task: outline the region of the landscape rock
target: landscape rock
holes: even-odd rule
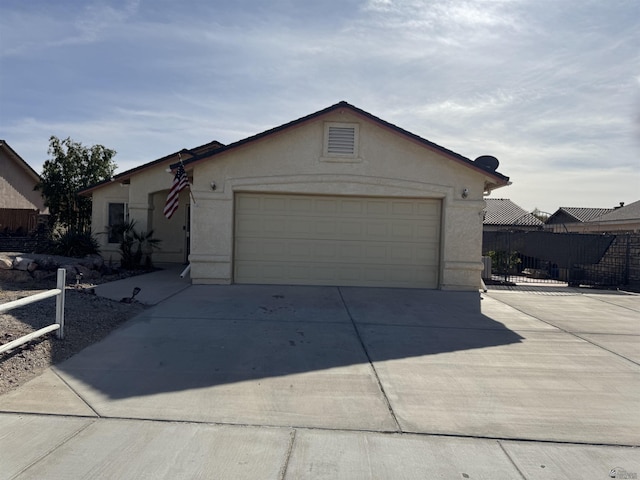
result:
[[[17,252],[3,252],[0,256],[0,272],[9,272],[0,276],[0,280],[22,283],[32,280],[40,281],[44,279],[55,278],[58,269],[63,268],[66,272],[66,283],[70,285],[85,281],[97,281],[106,276],[118,275],[120,270],[112,267],[99,255],[89,255],[80,259],[71,257],[43,254],[25,254]],[[80,278],[76,278],[78,274],[82,274]]]
[[[33,259],[24,257],[16,257],[13,262],[13,268],[17,270],[26,271],[28,270],[30,264],[33,263]]]
[[[40,269],[33,272],[32,271],[32,276],[35,281],[41,281],[50,278],[56,278],[56,271],[40,270]]]
[[[0,281],[9,282],[20,283],[24,283],[32,281],[32,277],[29,272],[14,269],[8,270],[2,269],[0,272]]]
[[[57,269],[60,264],[60,258],[66,258],[64,257],[58,257],[47,255],[34,255],[34,261],[36,261],[41,269],[46,270],[53,270]]]
[[[74,265],[66,264],[68,265],[60,265],[59,268],[65,269],[66,273],[66,282],[69,283],[74,283],[76,279],[75,278],[77,271]]]
[[[99,278],[101,276],[99,271],[93,270],[81,264],[76,264],[78,265],[75,265],[76,274],[80,274],[84,280]]]
[[[104,264],[104,259],[100,255],[94,254],[92,255],[88,255],[82,259],[78,260],[78,264],[89,269],[96,270],[100,270]]]

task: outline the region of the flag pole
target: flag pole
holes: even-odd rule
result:
[[[192,201],[194,205],[197,205],[197,203],[194,196],[193,195],[191,185],[188,180],[188,174],[187,177],[187,183],[189,187],[189,193]],[[181,158],[181,153],[178,153],[178,157],[180,165],[184,168],[184,165]],[[185,171],[185,176],[186,174],[186,169]]]

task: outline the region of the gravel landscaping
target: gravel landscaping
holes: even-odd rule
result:
[[[127,304],[96,296],[90,293],[91,284],[67,286],[65,293],[65,340],[58,340],[54,332],[8,352],[0,354],[0,395],[21,385],[40,374],[48,367],[63,361],[88,346],[100,340],[124,322],[141,312],[147,307],[139,303]],[[50,298],[0,314],[0,346],[55,322],[55,298]],[[56,287],[54,278],[27,283],[0,282],[0,304],[18,299]],[[102,278],[100,283],[122,277]]]

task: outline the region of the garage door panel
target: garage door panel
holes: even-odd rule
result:
[[[436,200],[395,199],[359,197],[321,197],[298,195],[260,194],[237,194],[236,203],[234,269],[235,281],[239,283],[278,283],[356,285],[418,287],[435,288],[438,281],[440,229],[440,202]]]
[[[260,235],[262,231],[262,225],[259,218],[248,215],[245,215],[241,218],[237,218],[235,227],[236,235],[237,236],[253,235],[256,236]]]
[[[438,234],[439,236],[439,228],[436,226],[428,224],[419,224],[415,226],[416,230],[415,234],[417,238],[435,239]]]
[[[279,283],[285,274],[286,276],[285,266],[281,264],[276,264],[265,262],[238,262],[235,266],[235,274],[243,278],[252,279],[245,283]]]
[[[242,261],[236,268],[236,273],[242,275],[245,283],[283,283],[281,278],[287,278],[289,284],[362,286],[362,278],[367,278],[367,286],[387,286],[415,288],[418,283],[431,282],[437,282],[437,274],[431,270],[423,267],[413,266],[408,268],[397,266],[364,266],[356,264],[339,264],[332,266],[309,262],[296,265],[278,265],[268,262],[252,262],[248,264]],[[314,271],[313,282],[309,278],[309,270]]]
[[[385,240],[388,236],[388,231],[389,225],[379,222],[373,222],[366,225],[366,232],[368,237],[374,239]]]
[[[363,226],[359,223],[353,222],[340,222],[340,229],[341,235],[345,238],[361,238],[363,230]]]
[[[242,211],[246,214],[253,212],[258,212],[262,211],[262,199],[257,197],[243,196],[238,196],[236,199],[236,207],[238,211]]]
[[[316,200],[315,207],[315,211],[320,214],[329,215],[335,216],[335,215],[339,210],[339,202],[336,200],[322,199],[318,199],[320,200]]]
[[[315,222],[315,231],[318,235],[331,238],[339,238],[340,235],[339,230],[339,224],[334,220],[320,220]]]
[[[415,262],[421,265],[437,266],[439,262],[439,254],[435,248],[430,248],[426,247],[417,248],[415,254]]]
[[[360,218],[364,212],[364,206],[361,200],[353,200],[345,199],[340,202],[340,212],[344,215],[351,216],[355,216],[356,218]]]
[[[287,199],[282,197],[274,196],[268,197],[261,197],[262,200],[261,211],[267,213],[271,212],[276,213],[283,211],[283,209],[287,208]]]
[[[305,260],[312,258],[322,259],[323,263],[333,264],[366,262],[371,264],[388,265],[392,266],[397,263],[408,266],[419,264],[432,266],[437,265],[437,251],[434,244],[432,249],[425,245],[399,245],[387,242],[370,242],[363,246],[360,242],[307,241],[286,239],[250,239],[248,240],[238,240],[236,250],[236,257],[241,259],[257,261],[261,260],[280,261],[285,257],[291,260]]]
[[[416,205],[412,202],[402,202],[396,201],[391,204],[391,211],[394,216],[407,216],[411,217],[416,215]]]

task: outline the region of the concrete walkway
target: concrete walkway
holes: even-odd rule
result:
[[[634,478],[640,471],[640,411],[640,297],[607,292],[491,290],[484,294],[421,290],[272,286],[175,286],[166,289],[168,297],[109,336],[18,389],[0,397],[0,478],[256,478],[275,479],[326,478],[489,479]],[[142,291],[159,291],[157,274],[135,278]],[[117,297],[132,284],[110,285]]]
[[[135,296],[135,300],[146,305],[155,305],[169,298],[179,292],[187,288],[191,285],[191,280],[187,274],[183,279],[180,275],[186,267],[184,265],[168,264],[158,264],[159,270],[146,274],[127,278],[122,280],[101,284],[95,287],[96,295],[118,301],[124,298],[129,298],[133,295],[134,288],[140,288],[139,293]]]

